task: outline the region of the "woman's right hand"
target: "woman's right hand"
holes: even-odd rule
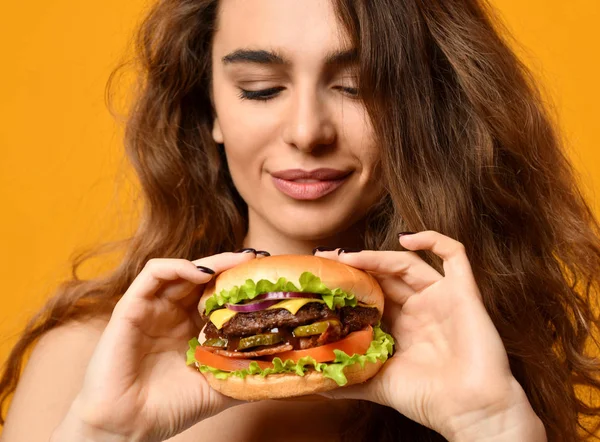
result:
[[[198,371],[185,365],[185,354],[188,340],[198,335],[201,325],[197,305],[205,284],[222,271],[255,258],[251,249],[248,253],[224,253],[193,261],[178,259],[153,259],[149,261],[118,303],[89,363],[82,389],[73,403],[67,416],[54,433],[52,441],[90,440],[115,441],[127,440],[160,441],[178,434],[201,420],[214,415],[237,403],[211,389],[203,376]]]
[[[501,338],[486,310],[464,247],[460,242],[434,231],[425,231],[399,237],[400,244],[409,251],[364,251],[349,253],[343,250],[317,252],[319,256],[335,260],[369,272],[378,280],[386,296],[385,302],[384,321],[396,341],[396,352],[373,379],[366,383],[329,391],[325,395],[331,398],[369,400],[391,407],[411,419],[438,432],[449,440],[493,440],[546,441],[545,428],[532,408],[524,391],[512,374],[507,354]],[[443,260],[444,276],[417,255],[416,250],[428,250]]]

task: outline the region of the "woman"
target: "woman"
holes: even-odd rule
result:
[[[126,145],[146,196],[145,214],[120,266],[106,279],[69,281],[31,324],[11,354],[1,385],[4,399],[16,389],[3,434],[4,442],[33,441],[211,440],[473,440],[578,441],[578,414],[595,416],[599,409],[577,398],[575,384],[598,389],[598,364],[583,351],[598,320],[591,307],[600,267],[597,223],[576,186],[573,172],[529,74],[504,43],[482,4],[474,0],[380,1],[367,7],[367,2],[310,0],[163,0],[152,9],[138,37],[142,73],[139,92],[127,126]],[[313,252],[373,272],[386,292],[386,322],[397,342],[397,353],[373,380],[361,386],[337,390],[325,398],[240,404],[217,394],[182,360],[187,340],[198,333],[196,304],[204,284],[226,269],[266,254],[305,254]],[[40,337],[39,341],[17,387],[23,354]],[[310,173],[293,177],[289,169],[302,169]],[[327,182],[320,168],[335,169]]]

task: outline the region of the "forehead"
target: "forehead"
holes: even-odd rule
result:
[[[349,47],[347,35],[343,27],[337,18],[331,0],[221,0],[219,8],[219,16],[212,50],[220,55],[240,48],[271,48],[280,50],[297,58],[328,54],[333,50],[345,49]]]

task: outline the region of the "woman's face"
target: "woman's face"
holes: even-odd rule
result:
[[[314,240],[323,239],[345,230],[362,218],[379,197],[381,188],[376,169],[378,154],[371,125],[362,103],[356,97],[355,54],[328,0],[223,0],[220,5],[219,18],[212,49],[213,75],[213,93],[216,115],[213,131],[214,141],[224,144],[229,168],[234,184],[249,207],[250,228],[298,240]],[[321,173],[315,171],[323,168],[335,170]]]

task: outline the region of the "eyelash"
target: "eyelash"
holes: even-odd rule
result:
[[[280,87],[275,87],[259,90],[250,90],[240,89],[239,98],[243,100],[245,99],[259,101],[267,101],[271,99],[276,97],[279,93],[286,88]],[[353,88],[337,86],[336,89],[340,90],[348,95],[353,98],[358,98],[358,88]]]
[[[259,90],[250,90],[240,89],[240,93],[239,95],[240,99],[245,99],[261,101],[266,101],[274,97],[280,92],[285,89],[282,87],[275,87]]]

